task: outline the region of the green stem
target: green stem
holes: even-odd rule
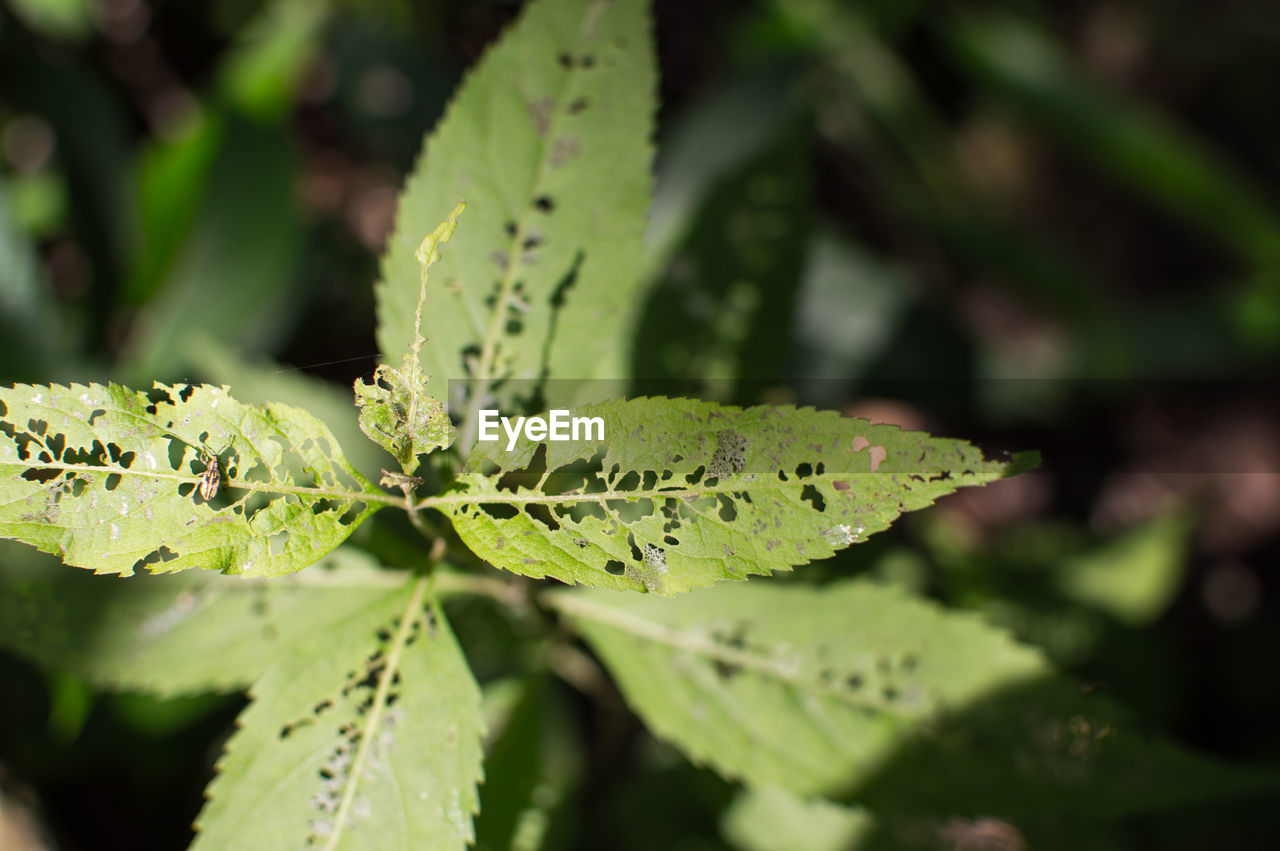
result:
[[[420,363],[420,353],[423,339],[420,333],[422,310],[425,299],[427,274],[430,263],[422,263],[419,294],[415,310],[413,339],[411,343],[410,372],[407,385],[411,388],[407,422],[411,429],[416,422],[416,410],[418,399],[418,376],[421,370]],[[405,475],[412,475],[417,464],[417,458],[415,455],[408,465],[402,465]],[[414,435],[410,434],[410,449],[415,449]],[[410,515],[412,520],[415,512],[410,508]]]
[[[449,570],[437,569],[433,574],[436,592],[442,596],[462,595],[487,596],[506,603],[506,598],[510,596],[511,587],[508,583],[494,577],[489,577]]]

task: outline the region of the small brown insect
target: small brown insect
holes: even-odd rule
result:
[[[204,449],[202,453],[202,460],[206,465],[205,471],[201,474],[199,490],[202,497],[205,501],[211,501],[218,493],[220,486],[220,470],[217,457],[208,450]]]

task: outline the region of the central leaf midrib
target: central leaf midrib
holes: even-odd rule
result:
[[[833,484],[838,481],[847,481],[850,477],[893,475],[893,473],[830,473],[811,475],[801,482],[787,482],[741,483],[698,488],[647,491],[643,490],[611,491],[583,494],[566,494],[514,493],[507,495],[492,492],[445,494],[425,498],[417,504],[418,509],[463,504],[568,504],[582,502],[599,503],[614,500],[633,501],[641,499],[694,499],[705,496],[728,495],[745,492],[756,493],[774,490],[785,493],[794,490],[802,491],[806,485]]]
[[[567,110],[566,105],[574,93],[579,73],[575,65],[567,70],[561,90],[553,100],[553,107],[542,138],[543,142],[531,184],[526,194],[525,204],[515,219],[515,229],[508,244],[506,255],[507,261],[482,346],[476,374],[472,378],[472,394],[469,400],[458,449],[465,458],[475,441],[472,435],[476,428],[475,419],[478,407],[488,390],[489,385],[497,376],[493,369],[499,341],[508,335],[504,331],[506,314],[515,284],[521,248],[530,225],[535,202],[545,181],[558,129]]]
[[[363,776],[365,764],[381,723],[391,684],[400,667],[400,658],[407,644],[413,625],[421,614],[422,604],[429,578],[423,575],[416,582],[408,603],[402,612],[399,627],[388,650],[387,661],[378,679],[378,683],[365,725],[361,732],[359,745],[353,758],[339,806],[334,816],[333,829],[325,848],[329,851],[337,847],[351,810],[357,788]]]
[[[377,502],[388,505],[404,505],[404,499],[376,491],[354,491],[295,485],[273,482],[261,483],[244,480],[223,478],[224,487],[257,492],[345,498],[349,501],[362,501]],[[96,472],[156,479],[166,479],[191,484],[200,484],[202,476],[191,476],[175,473],[162,473],[154,471],[144,471],[110,465],[77,465],[60,462],[0,461],[0,466],[21,467],[25,469],[42,469],[92,473]]]
[[[590,620],[605,627],[646,639],[670,648],[691,653],[709,660],[737,666],[780,682],[791,688],[835,699],[849,706],[883,713],[888,711],[881,703],[861,698],[844,691],[781,669],[778,662],[749,652],[726,646],[706,636],[604,606],[571,594],[554,593],[543,595],[544,602],[565,614]]]

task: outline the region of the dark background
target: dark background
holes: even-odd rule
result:
[[[813,571],[814,576],[871,571],[986,615],[1046,649],[1066,670],[1134,706],[1151,729],[1229,762],[1266,767],[1280,758],[1276,559],[1280,554],[1280,421],[1275,373],[1280,334],[1280,5],[1267,2],[1039,2],[655,3],[661,87],[652,269],[634,345],[637,392],[697,394],[732,401],[799,401],[972,439],[993,450],[1040,449],[1041,471],[957,496]],[[25,3],[0,8],[0,381],[224,379],[244,362],[281,381],[304,374],[346,385],[375,366],[373,283],[403,177],[461,75],[519,10],[516,3],[277,4],[276,63],[244,40],[260,26],[264,8],[250,1]],[[83,681],[0,655],[0,781],[6,797],[38,812],[61,848],[176,848],[186,843],[203,788],[241,698],[208,696],[174,701],[93,692]],[[722,848],[715,821],[729,789],[713,776],[652,755],[653,745],[624,710],[572,703],[584,727],[584,804],[570,816],[574,843],[604,847]],[[1148,816],[1113,826],[1116,848],[1271,848],[1277,808],[1249,799]],[[1067,578],[1084,563],[1115,568],[1087,588]],[[676,790],[682,802],[654,820],[646,805]]]

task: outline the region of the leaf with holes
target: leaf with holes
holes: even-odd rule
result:
[[[413,338],[398,370],[385,363],[378,365],[372,383],[359,380],[354,383],[355,403],[360,410],[359,425],[365,435],[392,454],[400,463],[405,476],[411,476],[418,464],[418,456],[451,446],[455,436],[454,428],[442,403],[427,393],[428,380],[420,368],[420,350],[424,340],[420,331],[429,268],[440,259],[439,245],[450,240],[455,230],[457,219],[465,208],[465,203],[459,203],[447,219],[423,240],[415,255],[421,270],[418,297],[414,317]]]
[[[101,687],[142,690],[164,696],[246,689],[275,661],[291,649],[312,640],[314,635],[408,582],[407,574],[380,569],[372,558],[348,547],[339,548],[305,571],[272,580],[245,580],[204,571],[161,576],[139,576],[127,582],[49,563],[50,557],[6,543],[0,554],[0,644],[53,670],[69,671]]]
[[[381,266],[382,283],[377,287],[379,347],[385,356],[408,350],[414,338],[413,316],[419,288],[418,240],[463,197],[469,204],[468,221],[434,272],[442,282],[425,315],[422,359],[433,396],[446,399],[446,381],[474,377],[487,384],[501,378],[616,376],[641,258],[650,185],[651,138],[656,79],[645,0],[544,0],[528,4],[518,21],[467,78],[425,148],[401,198],[396,227]]]
[[[705,590],[672,600],[595,590],[558,591],[551,603],[571,620],[612,672],[629,703],[655,733],[730,778],[779,787],[802,796],[843,794],[878,813],[1030,815],[1065,813],[1114,816],[1241,792],[1275,780],[1221,767],[1157,740],[1102,695],[1083,695],[1078,686],[1054,674],[1044,655],[969,614],[953,614],[893,587],[853,579],[821,588],[754,584]]]
[[[406,475],[412,474],[417,465],[417,456],[450,446],[454,438],[454,429],[442,403],[428,396],[426,389],[427,381],[413,362],[410,355],[405,355],[399,371],[384,363],[377,366],[372,383],[357,379],[354,386],[356,405],[360,408],[359,425],[365,435],[392,454],[400,463]]]
[[[347,462],[328,428],[306,411],[278,404],[250,407],[231,398],[225,386],[156,384],[149,394],[110,384],[0,387],[0,536],[15,539],[60,556],[67,564],[127,575],[144,568],[159,573],[200,567],[253,577],[277,576],[303,569],[336,547],[380,505],[399,502],[372,485]]]
[[[198,819],[195,848],[277,849],[319,845],[329,848],[404,848],[463,849],[471,842],[482,758],[480,692],[438,607],[424,607],[425,579],[373,602],[314,634],[312,640],[269,669],[251,690],[253,701],[243,714],[208,792],[210,799]]]
[[[921,508],[959,487],[983,484],[1020,471],[1035,460],[1033,454],[990,462],[971,444],[843,417],[836,413],[785,407],[738,408],[685,399],[640,398],[577,408],[574,418],[599,421],[602,428],[584,428],[576,440],[534,441],[523,435],[511,445],[506,439],[478,443],[455,490],[422,502],[445,512],[469,548],[496,566],[530,576],[619,589],[641,589],[672,594],[726,579],[740,579],[820,559],[888,527],[902,512]]]

